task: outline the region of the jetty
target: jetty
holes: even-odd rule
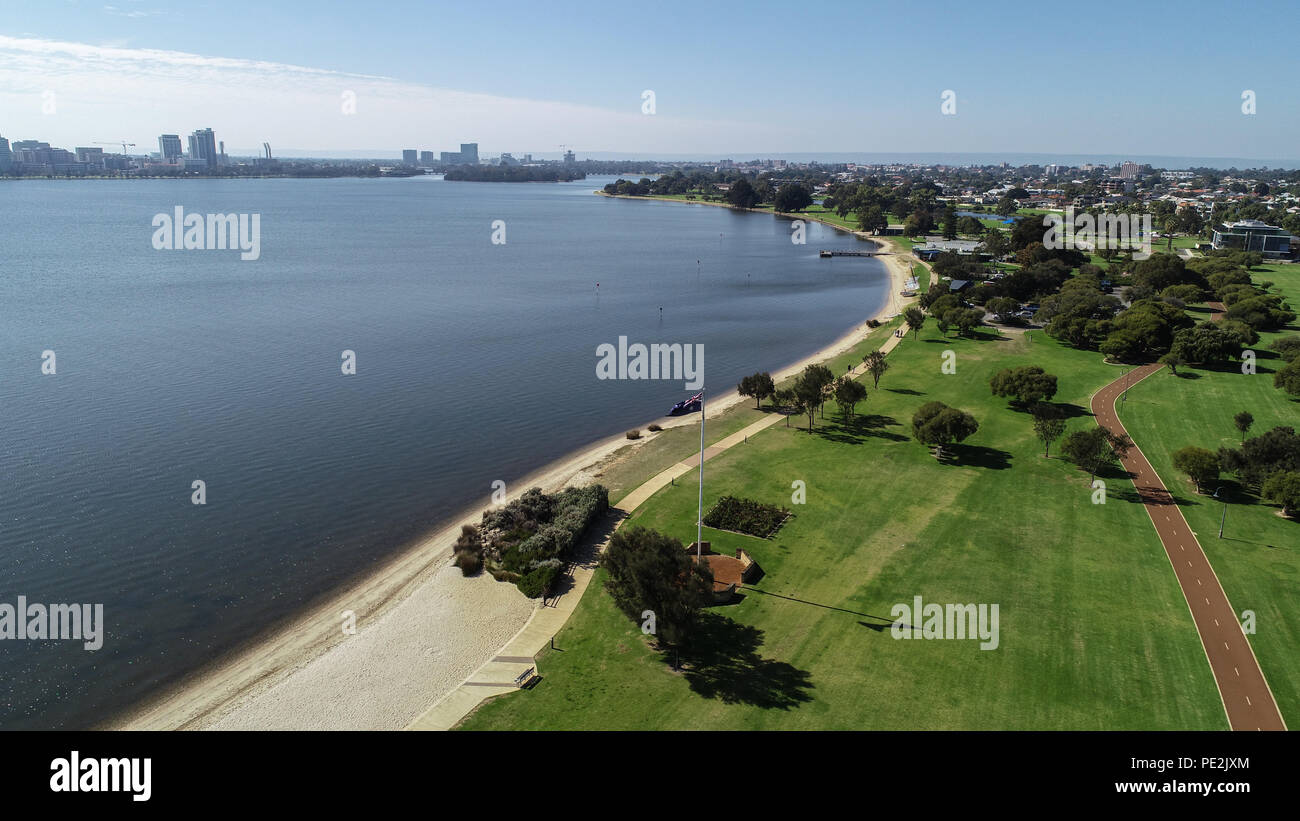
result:
[[[819,257],[823,258],[827,258],[839,256],[852,257],[870,257],[887,253],[877,250],[819,250]]]

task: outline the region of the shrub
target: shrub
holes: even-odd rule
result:
[[[1289,363],[1300,357],[1300,336],[1288,336],[1275,339],[1270,346],[1283,360]]]
[[[659,432],[663,430],[662,426],[656,423],[648,426],[648,430],[651,432]]]
[[[639,429],[634,429],[626,432],[626,438],[630,440],[635,440],[641,438],[641,433]]]
[[[470,576],[479,573],[483,567],[483,560],[480,553],[464,550],[457,550],[454,554],[454,565],[462,570],[463,576]]]
[[[769,538],[780,526],[789,515],[788,510],[746,499],[724,496],[715,505],[704,517],[703,524],[713,528],[738,532],[762,538]]]
[[[473,575],[481,571],[483,564],[483,547],[481,535],[478,529],[472,525],[467,524],[462,526],[462,530],[453,549],[455,566],[459,567],[465,576]]]
[[[529,598],[537,598],[548,592],[559,573],[559,567],[548,564],[543,564],[526,573],[518,580],[517,585],[522,593]]]

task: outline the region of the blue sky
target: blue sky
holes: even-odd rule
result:
[[[1244,7],[1205,2],[983,3],[749,2],[585,3],[249,2],[161,2],[157,0],[7,0],[0,36],[0,134],[68,142],[121,137],[142,140],[210,125],[234,147],[250,148],[262,142],[310,150],[454,149],[459,140],[478,139],[483,152],[554,152],[562,142],[582,150],[743,155],[804,151],[906,151],[1148,154],[1297,159],[1300,152],[1299,56],[1287,39],[1300,15],[1289,3],[1266,2]],[[47,49],[32,40],[112,49],[110,56],[82,48],[44,66]],[[357,115],[340,122],[333,87],[358,94]],[[182,71],[152,50],[198,55],[210,61]],[[942,116],[940,94],[956,92],[956,115]],[[1241,114],[1241,94],[1255,91],[1256,115]],[[653,118],[640,113],[645,89],[656,92]],[[53,117],[39,102],[48,91],[59,102]]]

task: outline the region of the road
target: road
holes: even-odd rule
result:
[[[1136,444],[1121,462],[1132,477],[1134,485],[1159,536],[1192,614],[1223,702],[1232,730],[1285,730],[1286,726],[1247,638],[1199,542],[1159,477]],[[1127,433],[1114,410],[1125,389],[1160,370],[1164,366],[1152,364],[1135,368],[1100,390],[1091,399],[1091,409],[1099,424],[1115,433]]]

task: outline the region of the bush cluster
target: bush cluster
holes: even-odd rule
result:
[[[599,484],[580,488],[568,488],[555,495],[546,495],[538,488],[533,488],[503,507],[485,512],[483,516],[483,552],[486,565],[496,578],[515,582],[527,596],[536,597],[545,594],[560,574],[570,551],[581,539],[588,527],[608,510],[608,490]]]
[[[704,517],[703,524],[713,528],[738,532],[762,538],[770,538],[789,515],[788,510],[747,499],[723,496]]]

